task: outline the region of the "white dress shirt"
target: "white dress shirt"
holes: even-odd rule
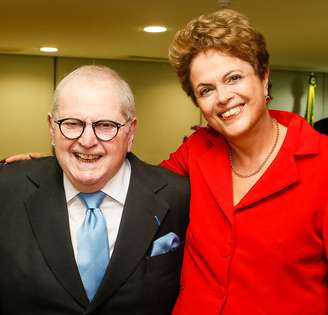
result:
[[[119,170],[109,182],[100,190],[107,194],[100,207],[105,218],[107,225],[110,255],[112,255],[118,232],[129,185],[131,173],[131,167],[127,158]],[[78,231],[84,220],[86,212],[86,205],[81,201],[77,195],[79,193],[64,174],[63,179],[69,218],[70,233],[75,257],[77,257],[77,251]]]

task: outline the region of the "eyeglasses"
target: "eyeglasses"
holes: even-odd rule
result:
[[[130,120],[129,118],[123,125],[114,121],[108,120],[101,120],[91,123],[94,133],[97,138],[102,141],[109,141],[115,138],[118,133],[120,128],[126,125]],[[60,130],[62,135],[66,138],[70,140],[75,140],[81,137],[84,131],[87,124],[86,122],[78,119],[72,118],[63,118],[65,119],[55,120],[55,123],[58,124]]]

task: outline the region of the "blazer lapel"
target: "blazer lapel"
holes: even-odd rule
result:
[[[88,300],[83,287],[76,264],[70,236],[68,216],[62,177],[62,172],[55,160],[51,158],[48,162],[44,161],[43,167],[32,173],[28,174],[28,178],[37,186],[36,190],[25,203],[29,219],[36,239],[39,244],[42,253],[49,267],[61,284],[66,290],[77,302],[83,306],[88,305]]]
[[[284,142],[278,154],[275,159],[260,179],[244,197],[237,206],[236,209],[240,209],[285,189],[293,185],[296,185],[300,178],[297,160],[314,157],[319,153],[319,138],[314,130],[307,125],[303,119],[294,117],[291,121],[286,121],[285,124],[288,128],[287,134]],[[280,112],[272,112],[278,116]]]
[[[165,216],[169,208],[168,204],[157,196],[155,192],[164,187],[167,183],[161,178],[152,173],[149,166],[145,167],[143,162],[139,160],[133,155],[129,153],[129,158],[131,165],[131,175],[129,188],[118,235],[113,253],[106,274],[99,290],[94,299],[90,305],[89,311],[93,310],[116,292],[133,271],[142,258],[143,259],[146,254],[159,227],[156,221],[155,216],[161,221]]]
[[[210,141],[213,145],[202,155],[198,159],[197,161],[201,171],[201,174],[204,178],[204,182],[208,185],[213,197],[219,205],[228,220],[231,222],[233,221],[233,206],[232,202],[233,198],[232,193],[232,179],[230,169],[230,163],[228,157],[227,145],[226,145],[222,136],[208,135]]]
[[[265,198],[286,188],[295,183],[299,180],[299,176],[297,166],[295,161],[294,156],[285,150],[281,150],[281,151],[276,158],[263,175],[258,181],[244,197],[236,206],[236,210],[246,207]]]

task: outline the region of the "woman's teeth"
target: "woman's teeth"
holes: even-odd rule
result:
[[[222,118],[231,118],[229,117],[234,116],[240,113],[241,111],[241,106],[236,106],[238,107],[234,107],[225,112],[221,114]]]

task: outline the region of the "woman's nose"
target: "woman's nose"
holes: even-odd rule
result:
[[[217,89],[217,101],[219,105],[226,105],[233,97],[233,92],[229,86],[218,86]]]

